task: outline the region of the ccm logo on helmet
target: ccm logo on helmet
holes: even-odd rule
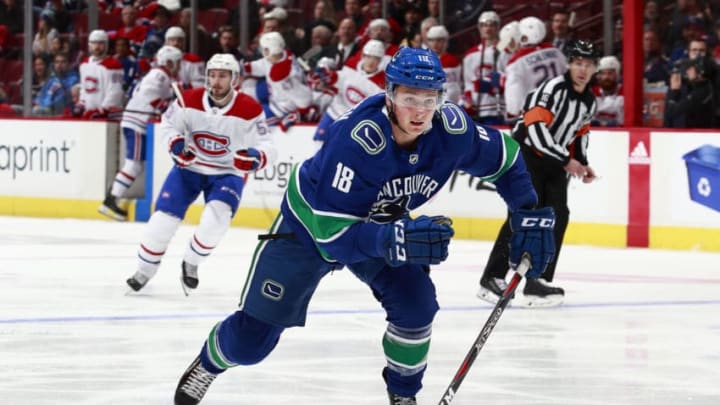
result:
[[[416,74],[415,79],[422,80],[434,80],[436,79],[432,76],[421,75],[417,75]]]
[[[554,219],[547,218],[527,217],[522,219],[521,226],[524,227],[530,227],[551,228],[554,226]]]
[[[220,156],[230,152],[227,146],[230,138],[207,133],[194,133],[193,138],[200,151],[211,156]]]

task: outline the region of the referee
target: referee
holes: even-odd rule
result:
[[[556,264],[569,218],[569,210],[567,204],[567,190],[570,177],[580,178],[585,183],[591,183],[596,177],[594,170],[588,164],[586,152],[590,122],[596,111],[596,100],[588,84],[596,70],[598,54],[594,45],[588,41],[578,40],[567,46],[566,51],[569,67],[568,73],[543,82],[526,97],[523,110],[524,114],[512,130],[514,138],[519,142],[539,200],[538,206],[551,206],[557,215],[554,231],[556,255],[540,279],[527,279],[523,292],[526,299],[520,303],[529,306],[553,306],[561,304],[564,297],[564,289],[548,284],[553,280]],[[511,231],[508,217],[499,233],[480,282],[479,298],[495,303],[506,287],[505,278],[508,268],[509,246]]]

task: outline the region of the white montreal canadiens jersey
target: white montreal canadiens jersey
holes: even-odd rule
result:
[[[620,84],[615,93],[605,93],[597,84],[592,90],[596,97],[597,107],[597,111],[594,120],[603,126],[621,126],[624,122],[624,98],[622,86]]]
[[[267,126],[262,108],[254,99],[243,93],[234,92],[233,100],[223,108],[212,107],[204,89],[192,89],[183,92],[186,108],[181,108],[176,99],[167,109],[162,117],[162,121],[157,127],[158,134],[168,142],[177,135],[186,134],[186,144],[196,151],[197,161],[186,169],[197,173],[209,175],[228,174],[242,175],[245,174],[234,167],[233,158],[236,151],[252,147],[266,154],[267,165],[272,165],[277,154],[271,133]]]
[[[80,100],[86,111],[93,110],[114,108],[118,108],[122,107],[123,101],[123,91],[122,87],[123,77],[123,72],[121,63],[116,59],[110,56],[100,59],[89,57],[84,59],[79,67],[81,85]]]
[[[283,59],[275,64],[271,64],[264,58],[253,61],[246,65],[250,69],[246,73],[257,77],[266,76],[269,93],[269,106],[274,115],[281,118],[287,114],[306,109],[312,104],[312,91],[305,81],[305,77],[303,71],[290,52],[285,51]]]
[[[511,119],[516,118],[521,114],[524,102],[528,93],[545,81],[564,74],[568,68],[566,59],[560,50],[547,43],[521,48],[515,53],[508,62],[506,69],[505,94],[507,117]]]
[[[357,66],[357,70],[347,65],[337,72],[338,76],[336,87],[338,92],[333,98],[328,108],[327,112],[330,117],[335,120],[363,100],[370,96],[383,91],[385,84],[385,73],[382,69],[373,74],[369,75],[362,70],[362,59]]]
[[[484,43],[469,49],[463,57],[462,64],[462,70],[463,82],[466,96],[470,99],[472,105],[476,108],[480,117],[492,116],[496,116],[504,110],[504,101],[498,91],[478,93],[474,83],[484,80],[489,80],[490,76],[493,71],[502,72],[507,57],[494,46],[485,46]]]
[[[205,84],[205,63],[199,56],[191,53],[185,53],[180,63],[180,68],[178,74],[178,81],[187,87],[188,85],[193,88],[204,88]]]
[[[123,114],[121,124],[122,128],[130,128],[140,133],[146,133],[147,123],[161,114],[165,109],[173,96],[173,92],[171,86],[172,79],[168,71],[164,68],[153,68],[142,78],[140,82],[134,89]]]

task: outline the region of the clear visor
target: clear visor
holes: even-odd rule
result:
[[[435,94],[429,93],[425,96],[416,94],[409,94],[405,93],[401,94],[395,94],[393,98],[394,103],[399,107],[404,108],[409,108],[425,110],[433,110],[440,104],[441,98],[440,94],[437,91]]]

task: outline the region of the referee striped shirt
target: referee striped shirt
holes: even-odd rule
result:
[[[513,130],[515,138],[520,142],[530,147],[538,154],[556,161],[564,166],[572,157],[584,165],[588,165],[586,152],[588,144],[588,135],[591,118],[595,115],[597,108],[596,100],[588,85],[583,93],[579,93],[573,89],[569,73],[550,79],[542,83],[526,97],[523,111],[525,111]]]

